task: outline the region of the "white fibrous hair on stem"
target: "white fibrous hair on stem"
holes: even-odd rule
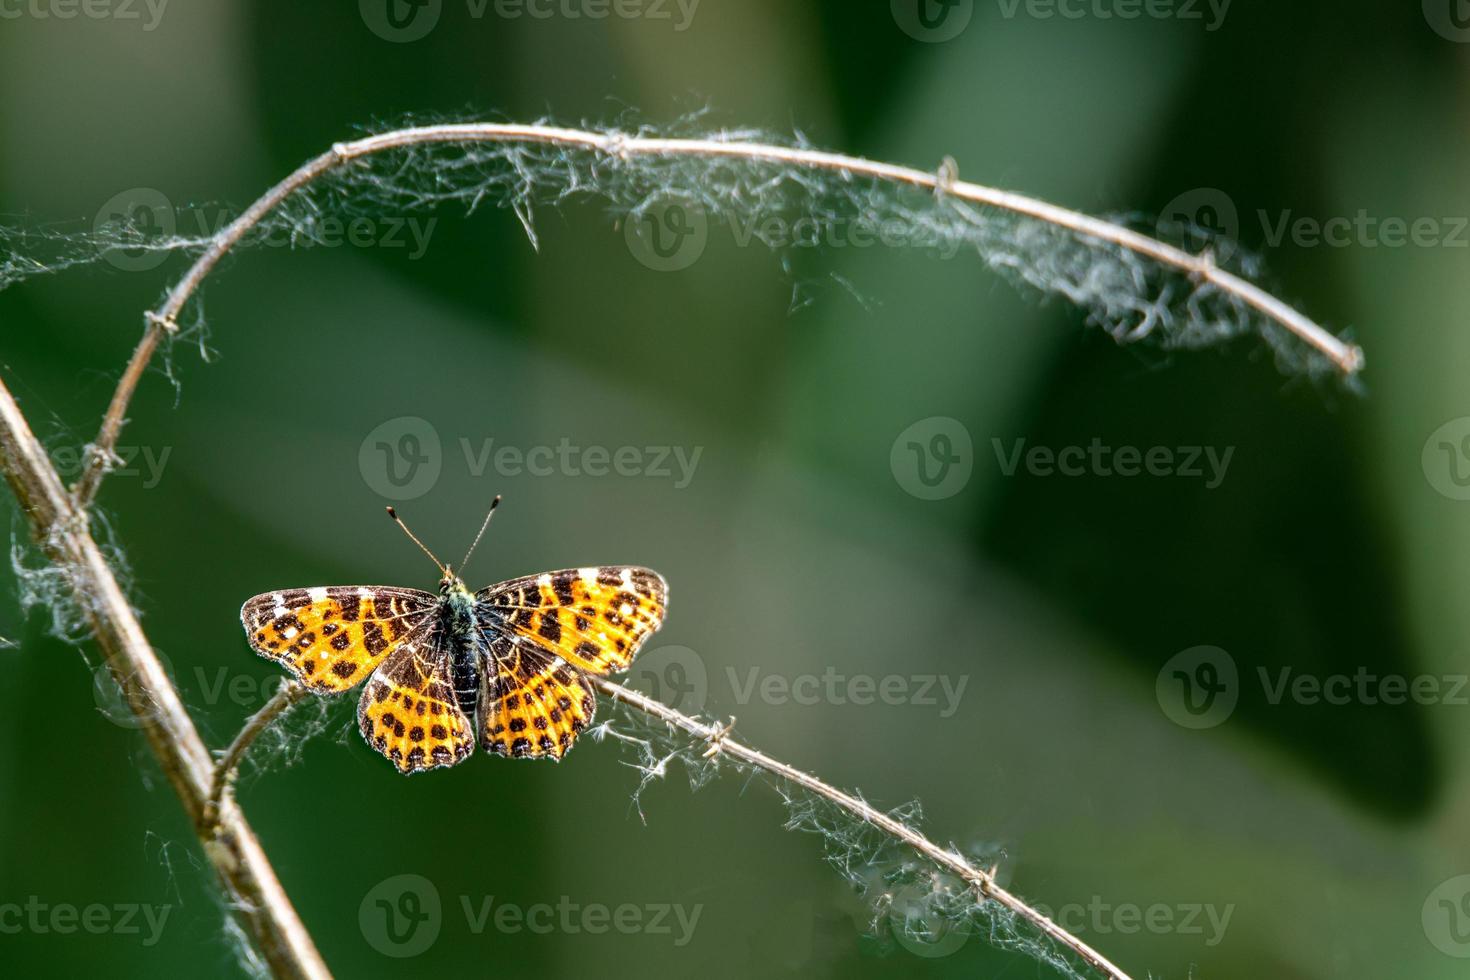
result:
[[[1293,374],[1343,374],[1344,367],[1228,287],[1152,256],[1047,219],[961,199],[944,191],[954,174],[942,167],[932,189],[839,169],[753,155],[713,155],[691,152],[617,153],[620,139],[696,139],[723,146],[759,146],[808,150],[807,141],[754,130],[703,128],[704,116],[699,113],[668,127],[638,126],[619,131],[590,125],[583,133],[598,139],[597,147],[527,139],[418,142],[350,159],[294,191],[243,238],[239,248],[269,242],[295,247],[323,243],[332,219],[401,215],[457,204],[467,215],[490,209],[510,210],[535,246],[537,210],[593,201],[619,221],[636,221],[673,200],[701,208],[713,222],[739,223],[741,232],[783,254],[792,251],[789,230],[800,225],[821,242],[828,231],[856,221],[891,231],[893,242],[945,255],[968,251],[982,264],[1023,289],[1068,300],[1082,311],[1087,321],[1121,343],[1150,343],[1165,349],[1199,348],[1254,334],[1272,350],[1280,370]],[[157,235],[128,215],[79,231],[0,227],[0,286],[100,259],[114,250],[179,252],[195,257],[210,244],[214,227],[192,234]],[[1194,226],[1165,229],[1175,243],[1251,283],[1260,276],[1259,262],[1233,243]],[[195,301],[193,318],[167,342],[192,341],[208,356],[204,323]],[[1107,219],[1110,228],[1128,229],[1129,219]]]
[[[769,785],[782,799],[788,816],[783,828],[816,836],[828,865],[834,869],[862,905],[866,933],[887,948],[931,948],[940,938],[957,934],[1000,949],[1016,952],[1046,965],[1068,980],[1089,980],[1099,974],[1001,903],[981,896],[970,883],[924,859],[886,831],[825,798],[725,754],[708,752],[708,745],[630,707],[622,705],[616,718],[602,721],[587,733],[597,740],[618,745],[622,751],[624,764],[637,774],[629,805],[644,820],[649,789],[676,772],[687,779],[691,791],[698,791],[723,773]],[[987,843],[957,851],[974,867],[992,868],[1008,860],[1001,846]],[[887,816],[916,829],[922,822],[922,808],[916,799],[886,811]]]

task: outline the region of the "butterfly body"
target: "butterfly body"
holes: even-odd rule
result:
[[[666,581],[648,568],[607,566],[563,570],[514,579],[472,593],[447,567],[437,594],[389,586],[319,587],[260,594],[244,603],[240,615],[252,648],[284,666],[316,694],[336,694],[367,680],[358,707],[359,728],[367,742],[405,773],[457,764],[477,745],[493,755],[560,759],[593,718],[596,701],[587,675],[625,671],[640,646],[662,623],[667,597]]]
[[[478,698],[483,676],[481,658],[486,654],[475,631],[474,596],[459,578],[447,578],[440,585],[441,600],[438,612],[440,628],[452,640],[451,680],[457,703],[463,712],[471,716],[478,710]]]

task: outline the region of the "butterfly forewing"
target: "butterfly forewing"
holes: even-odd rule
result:
[[[470,755],[474,744],[473,725],[458,703],[453,682],[454,638],[432,622],[427,622],[404,640],[374,673],[363,692],[358,708],[359,728],[366,741],[404,773],[453,765]]]
[[[476,614],[488,643],[495,633],[507,633],[537,647],[579,669],[600,675],[627,669],[639,647],[662,624],[667,600],[667,585],[661,576],[649,569],[630,566],[607,566],[555,571],[508,581],[477,592]]]
[[[284,665],[309,688],[319,693],[340,692],[358,684],[420,626],[429,620],[439,601],[438,597],[418,590],[381,586],[289,589],[255,596],[243,605],[240,616],[250,644],[259,654]]]

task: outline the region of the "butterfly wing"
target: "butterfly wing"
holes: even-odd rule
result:
[[[456,696],[452,674],[456,640],[436,622],[427,620],[400,643],[375,671],[364,689],[358,708],[359,729],[369,745],[389,759],[404,774],[455,764],[470,755],[474,744],[473,727]]]
[[[410,589],[378,586],[293,589],[257,595],[243,605],[240,616],[250,644],[258,654],[281,664],[311,690],[324,694],[345,691],[361,681],[421,625],[429,621],[439,599],[430,593]]]
[[[601,675],[627,669],[641,644],[662,625],[667,601],[667,584],[661,576],[649,569],[629,566],[608,566],[593,568],[569,569],[511,580],[477,592],[475,613],[482,626],[487,624],[553,654],[578,669]]]
[[[549,757],[560,760],[579,734],[591,723],[595,710],[595,696],[583,674],[555,655],[513,636],[502,634],[490,640],[489,672],[480,703],[480,744],[485,751],[498,755],[525,758]]]
[[[655,571],[626,565],[570,569],[510,580],[477,592],[475,612],[489,656],[488,675],[480,705],[480,742],[487,752],[518,757],[560,759],[595,714],[595,695],[583,672],[605,674],[626,669],[641,645],[662,624],[667,598],[667,584]]]

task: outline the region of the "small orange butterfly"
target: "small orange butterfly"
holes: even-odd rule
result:
[[[450,567],[439,562],[389,507],[387,513],[442,571],[438,594],[390,586],[340,586],[291,589],[257,595],[242,605],[241,618],[252,649],[289,669],[308,689],[321,694],[338,694],[368,679],[358,706],[358,725],[366,741],[405,774],[455,764],[471,754],[476,738],[486,752],[515,757],[560,759],[593,719],[596,698],[586,676],[627,670],[638,648],[663,624],[668,585],[658,573],[638,566],[604,566],[561,570],[513,579],[471,593]],[[501,498],[497,496],[460,569],[479,543]]]

